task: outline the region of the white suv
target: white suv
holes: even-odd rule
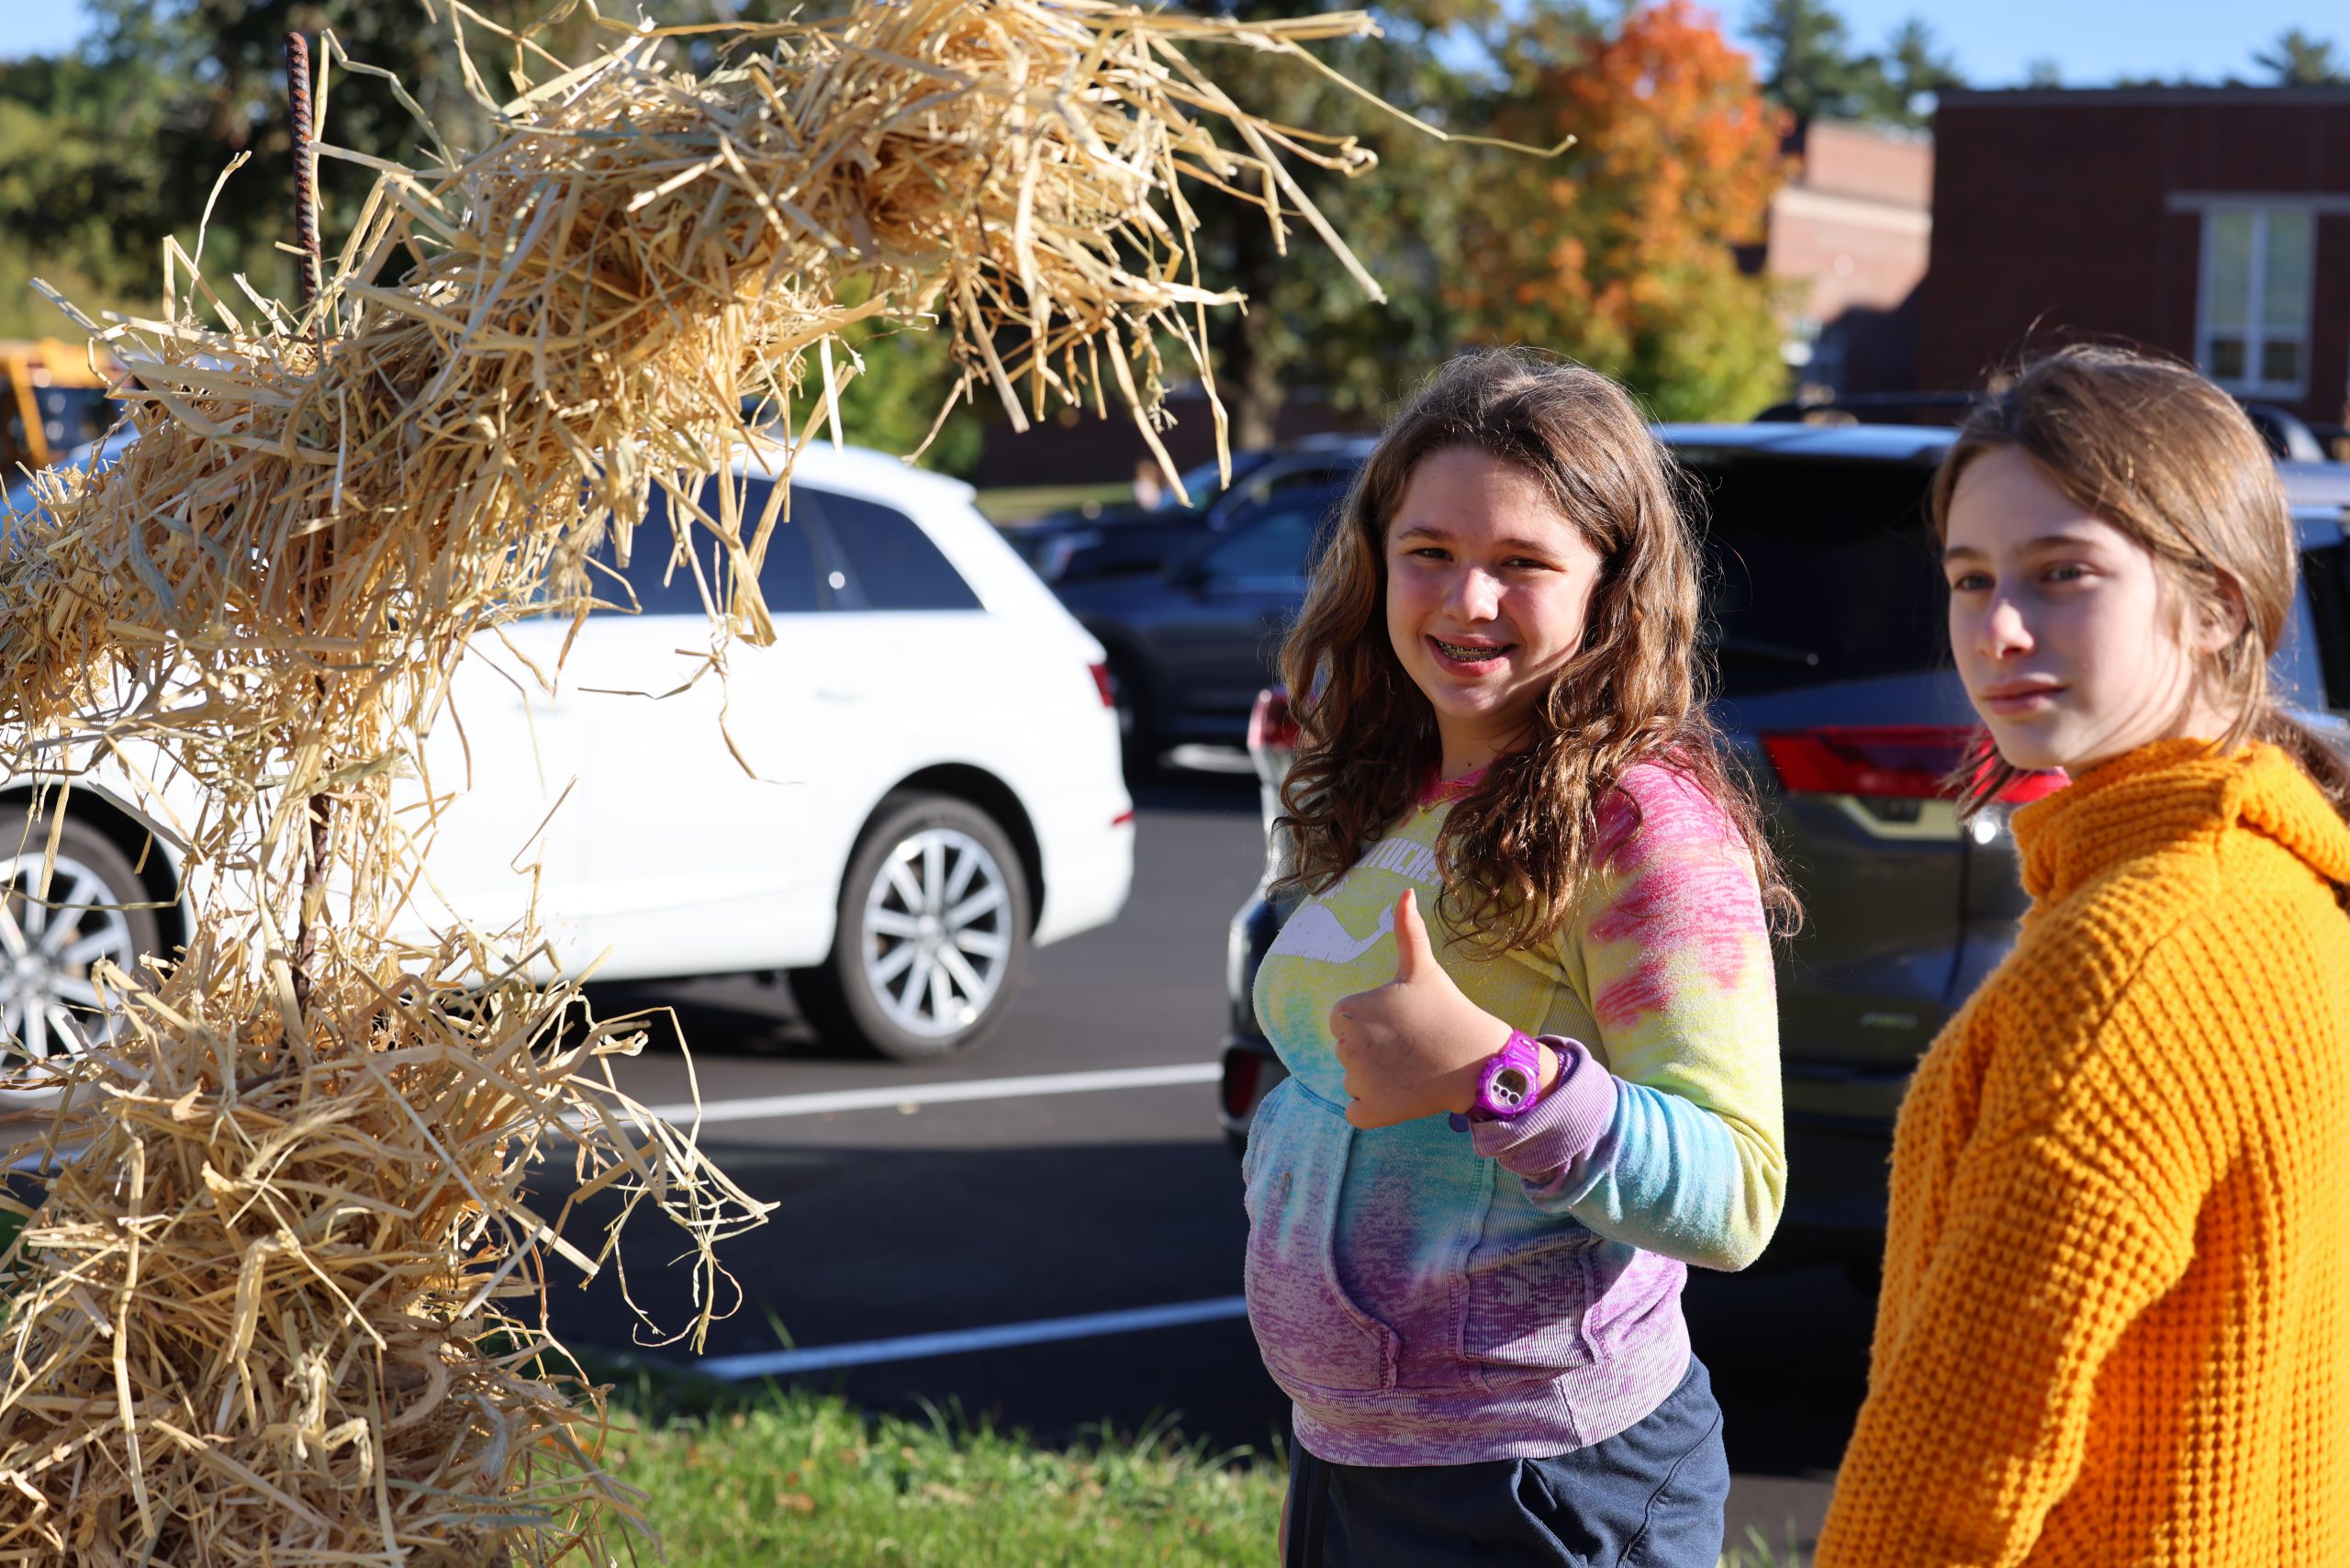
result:
[[[565,969],[619,980],[782,969],[819,1030],[901,1058],[937,1056],[976,1043],[1002,1018],[1028,949],[1111,921],[1132,882],[1133,822],[1102,651],[971,505],[970,487],[868,451],[806,448],[794,468],[790,521],[776,526],[760,575],[778,634],[772,646],[731,645],[725,680],[694,678],[711,642],[692,569],[671,562],[666,518],[648,518],[624,575],[642,612],[596,611],[572,643],[551,697],[522,666],[553,671],[570,621],[524,622],[471,645],[423,756],[435,792],[470,786],[442,814],[414,914],[421,923],[503,930],[523,913],[532,862],[540,868],[539,910]],[[38,1054],[55,1047],[67,1014],[89,1005],[88,965],[175,946],[186,921],[173,845],[145,855],[151,821],[102,777],[76,783],[62,829],[50,910],[30,902],[48,824],[26,828],[27,781],[0,783],[0,1027]],[[762,514],[772,484],[747,450],[733,464],[746,518]],[[599,574],[599,598],[630,597]]]

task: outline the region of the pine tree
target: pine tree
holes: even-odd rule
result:
[[[2253,60],[2259,67],[2273,73],[2278,84],[2295,86],[2335,84],[2350,80],[2350,63],[2338,57],[2333,41],[2318,39],[2297,26],[2285,31],[2265,50],[2255,53]]]
[[[1930,121],[1934,100],[1943,92],[1966,85],[1952,54],[1939,47],[1932,28],[1921,18],[1911,17],[1892,31],[1884,52],[1875,61],[1883,90],[1871,118],[1895,124],[1919,128]]]
[[[1874,103],[1883,102],[1883,76],[1870,59],[1853,54],[1845,23],[1827,0],[1762,0],[1744,33],[1757,46],[1760,85],[1764,98],[1786,109],[1800,125],[1818,118],[1856,119],[1867,117]]]

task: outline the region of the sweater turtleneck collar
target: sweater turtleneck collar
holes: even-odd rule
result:
[[[2336,887],[2350,885],[2350,829],[2302,768],[2279,748],[2257,742],[2223,756],[2201,739],[2155,742],[2089,769],[2063,790],[2018,810],[2011,820],[2027,890],[2038,903],[2056,903],[2115,864],[2201,839],[2213,839],[2242,824],[2277,842]]]

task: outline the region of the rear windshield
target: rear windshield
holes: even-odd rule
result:
[[[1706,544],[1707,643],[1718,666],[1720,694],[1732,699],[1825,683],[1915,673],[1946,667],[1945,589],[1925,505],[1930,470],[1906,465],[1784,459],[1722,451],[1684,450],[1677,454],[1698,492],[1693,518]]]

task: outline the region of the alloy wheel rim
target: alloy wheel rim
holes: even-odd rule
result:
[[[120,905],[124,902],[94,868],[62,853],[56,857],[46,902],[36,898],[45,856],[34,852],[0,857],[0,1027],[23,1054],[39,1059],[112,1038],[118,1025],[91,980],[93,967],[103,959],[128,972],[137,959],[130,925]]]
[[[972,836],[955,828],[933,827],[912,834],[895,846],[878,869],[865,898],[861,956],[865,980],[878,1003],[897,1026],[918,1037],[937,1038],[958,1033],[976,1023],[998,993],[1013,949],[1012,904],[1007,876],[994,857]]]

